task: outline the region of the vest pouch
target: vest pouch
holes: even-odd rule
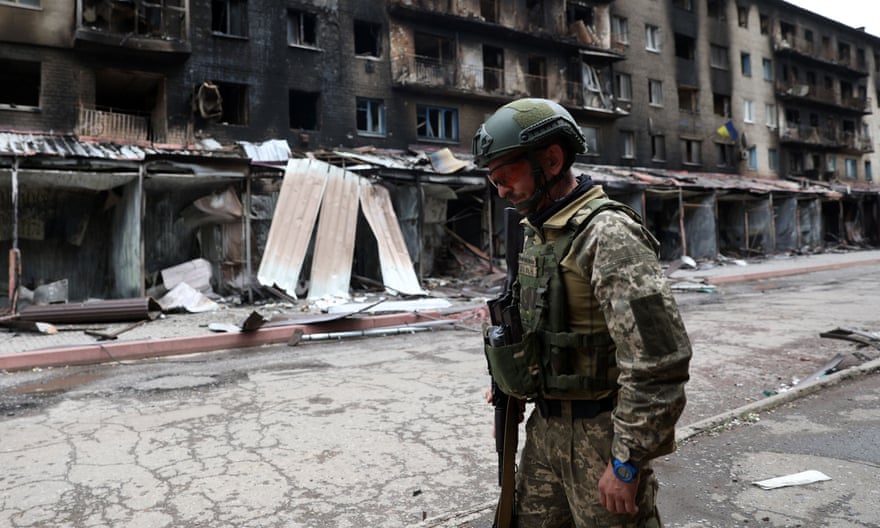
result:
[[[539,396],[542,391],[542,380],[541,369],[537,349],[537,340],[534,333],[527,333],[523,341],[509,345],[493,346],[487,343],[483,346],[489,365],[491,375],[500,390],[510,396],[521,399],[529,399]]]

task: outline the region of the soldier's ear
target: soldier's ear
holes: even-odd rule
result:
[[[554,143],[544,149],[543,163],[545,171],[549,174],[555,176],[561,171],[565,161],[565,153],[561,145]]]

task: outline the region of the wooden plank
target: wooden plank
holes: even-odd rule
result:
[[[326,185],[327,175],[332,166],[316,160],[304,159],[290,159],[288,163],[282,185],[257,277],[260,284],[269,287],[277,287],[295,298],[295,291],[312,234]]]
[[[377,240],[383,283],[390,289],[396,292],[413,295],[425,294],[421,288],[409,254],[387,189],[380,185],[374,185],[365,180],[360,195],[360,200],[363,212]]]
[[[316,236],[311,271],[308,299],[316,299],[330,297],[349,298],[351,271],[354,254],[360,184],[361,177],[353,173],[334,166],[328,173],[327,187],[323,198]]]

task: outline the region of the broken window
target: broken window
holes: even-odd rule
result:
[[[498,22],[498,0],[480,0],[480,15],[488,22]]]
[[[770,20],[768,15],[759,12],[759,23],[760,33],[763,35],[768,35],[770,31]]]
[[[504,60],[503,49],[485,45],[483,47],[483,87],[485,92],[502,92],[504,89]]]
[[[438,63],[451,62],[455,60],[455,48],[452,38],[416,32],[414,36],[414,48],[417,60],[428,60]]]
[[[141,37],[182,39],[186,39],[186,30],[187,8],[184,0],[143,0],[139,2],[128,0],[83,0],[81,24],[95,30],[123,34],[133,34]]]
[[[288,45],[293,46],[317,46],[316,15],[310,13],[294,10],[289,10],[287,22],[287,37]]]
[[[729,69],[729,61],[728,48],[712,44],[710,47],[710,66],[714,68],[726,70]]]
[[[292,129],[319,130],[319,107],[320,95],[319,93],[294,90],[289,90],[289,127]]]
[[[749,6],[737,5],[738,26],[744,28],[748,28]]]
[[[679,110],[685,112],[697,114],[698,112],[698,89],[691,87],[682,85],[678,85],[678,90]]]
[[[692,165],[701,164],[701,141],[692,139],[682,139],[681,142],[683,163]]]
[[[39,62],[0,59],[0,106],[7,107],[39,107],[41,76],[41,66]]]
[[[429,140],[458,141],[458,113],[457,109],[425,105],[417,105],[417,134],[420,139]]]
[[[567,26],[579,21],[583,23],[585,26],[590,27],[594,25],[593,14],[593,9],[587,2],[581,1],[568,1],[566,7]]]
[[[724,94],[714,93],[713,96],[713,106],[714,114],[720,116],[730,118],[731,116],[731,101],[730,96]]]
[[[848,43],[838,42],[838,52],[837,57],[839,62],[846,64],[849,64],[850,60],[850,47]]]
[[[723,143],[715,143],[716,153],[716,162],[718,167],[726,167],[733,166],[735,163],[734,145]]]
[[[385,136],[386,132],[385,123],[385,108],[383,100],[359,97],[356,99],[357,129],[360,135]]]
[[[707,17],[722,21],[726,19],[725,14],[725,6],[723,0],[707,0]]]
[[[666,155],[665,136],[661,134],[656,134],[651,136],[652,161],[666,161]]]
[[[527,89],[528,93],[531,97],[538,97],[542,98],[546,97],[547,91],[546,59],[544,57],[530,56],[528,59],[528,72],[526,76]]]
[[[247,85],[215,81],[212,81],[217,88],[222,102],[222,112],[219,121],[225,124],[236,125],[246,125],[248,121],[247,100]]]
[[[611,36],[612,44],[618,47],[626,47],[629,43],[629,34],[628,19],[623,17],[615,16],[611,16]]]
[[[354,35],[355,55],[360,56],[377,57],[381,57],[381,24],[355,20],[354,25]]]
[[[675,57],[692,61],[695,59],[695,52],[696,48],[695,39],[692,37],[678,33],[674,33]]]
[[[247,5],[246,0],[212,0],[212,31],[219,34],[244,37],[247,36],[247,21],[246,17],[247,9]]]
[[[527,19],[534,25],[542,27],[545,23],[544,4],[543,0],[526,0]]]
[[[679,9],[682,9],[688,11],[693,11],[693,7],[692,0],[673,0],[673,6]]]

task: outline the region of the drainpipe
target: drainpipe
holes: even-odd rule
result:
[[[12,235],[12,247],[9,252],[8,284],[9,292],[9,309],[12,314],[17,313],[17,304],[19,296],[19,283],[21,275],[21,257],[18,245],[18,172],[20,159],[16,156],[13,160],[11,183],[11,194],[13,210]]]

